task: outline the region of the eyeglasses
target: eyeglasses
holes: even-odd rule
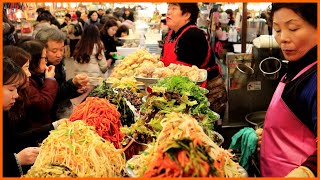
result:
[[[42,57],[40,58],[44,58],[46,63],[48,62],[48,58],[46,57]]]

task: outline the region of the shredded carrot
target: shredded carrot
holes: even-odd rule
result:
[[[85,101],[77,106],[72,113],[70,117],[70,121],[83,120],[88,126],[94,126],[97,133],[103,138],[108,141],[112,142],[116,148],[121,148],[120,142],[123,140],[124,135],[120,131],[121,124],[120,119],[120,114],[117,110],[116,106],[110,103],[107,99],[95,97],[88,97]]]
[[[121,153],[125,152],[131,145],[134,141],[134,139],[131,139],[131,140],[127,145],[125,148],[121,149],[120,148],[117,152],[118,154]]]
[[[177,113],[166,114],[166,117],[161,120],[160,123],[163,128],[157,138],[155,143],[136,159],[129,162],[135,165],[133,169],[139,177],[218,177],[240,177],[240,173],[238,171],[238,164],[231,160],[232,155],[228,150],[224,150],[211,140],[209,136],[206,135],[203,129],[195,119],[187,114]]]
[[[178,162],[179,162],[181,166],[185,167],[189,161],[189,160],[185,151],[181,150],[183,151],[178,152],[178,157],[177,155]]]
[[[183,170],[182,172],[181,168],[167,155],[169,154],[164,154],[164,155],[157,158],[157,160],[152,162],[152,163],[144,175],[145,178],[156,177],[182,177]]]

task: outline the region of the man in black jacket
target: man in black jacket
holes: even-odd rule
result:
[[[35,39],[41,40],[46,44],[48,63],[47,65],[55,65],[55,78],[59,85],[58,93],[57,94],[54,105],[51,111],[51,118],[54,120],[64,118],[68,112],[68,110],[72,108],[72,104],[69,100],[77,97],[86,92],[89,81],[87,74],[77,74],[73,79],[66,80],[66,76],[65,67],[63,62],[64,52],[64,42],[66,38],[65,34],[62,31],[55,28],[48,28],[40,30],[36,35]]]
[[[85,22],[81,17],[81,12],[80,11],[76,11],[77,18],[78,22],[80,22],[82,25],[83,28],[85,24]]]
[[[66,12],[64,21],[61,25],[61,28],[63,28],[67,26],[71,21],[71,16],[68,12],[67,14]]]

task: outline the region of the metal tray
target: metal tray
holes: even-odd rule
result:
[[[204,78],[201,80],[196,82],[196,84],[200,85],[205,81],[207,80],[207,70],[201,69],[199,70],[202,72],[200,72]]]
[[[135,159],[139,158],[140,155],[136,155],[134,156],[126,162],[125,171],[129,177],[136,178],[139,176],[132,171],[134,170],[129,167],[129,162]]]
[[[220,141],[218,142],[214,142],[219,146],[221,146],[224,141],[224,140],[223,136],[219,133],[215,131],[214,130],[214,134],[218,137]]]
[[[208,94],[209,92],[209,90],[205,88],[199,87],[204,90],[205,90],[204,94]]]
[[[160,78],[147,78],[135,76],[133,77],[138,81],[143,82],[144,84],[148,84],[147,85],[156,83]]]
[[[134,159],[139,158],[139,155],[137,155],[135,156],[126,162],[126,165],[125,170],[128,176],[134,178],[138,178],[138,175],[133,172],[133,169],[130,168],[128,163],[129,161]],[[242,178],[246,178],[248,177],[248,173],[247,172],[243,167],[239,165],[238,168],[238,172],[240,173],[240,177]]]
[[[144,84],[138,83],[140,84],[136,84],[138,88],[138,89],[143,90],[145,90],[145,86],[146,88],[145,84]],[[106,81],[106,85],[111,88],[112,88],[113,82],[109,81]]]

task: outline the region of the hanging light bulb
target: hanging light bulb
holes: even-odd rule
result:
[[[47,2],[43,4],[45,4],[45,6],[52,6],[52,3]]]

